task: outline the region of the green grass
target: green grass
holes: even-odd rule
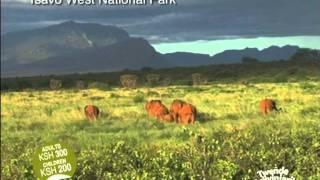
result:
[[[284,166],[297,179],[320,179],[320,81],[297,83],[264,83],[247,86],[236,84],[216,84],[198,87],[182,86],[175,86],[156,88],[141,88],[133,90],[128,90],[116,88],[105,90],[92,89],[86,90],[3,92],[1,96],[1,179],[33,179],[31,159],[36,147],[53,140],[67,143],[74,148],[78,159],[78,167],[74,178],[81,179],[221,179],[258,179],[256,172],[260,170],[266,170]],[[172,123],[162,123],[148,117],[144,109],[144,102],[150,99],[161,99],[168,108],[173,99],[182,99],[195,105],[200,113],[196,123],[192,125],[185,126]],[[283,111],[264,116],[259,113],[259,101],[265,97],[274,98]],[[102,110],[102,117],[92,125],[87,122],[83,113],[83,107],[88,104],[95,104]]]

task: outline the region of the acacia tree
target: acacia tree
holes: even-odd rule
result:
[[[138,80],[138,76],[133,74],[127,74],[120,76],[120,81],[123,87],[126,88],[136,88],[137,80]]]
[[[62,81],[61,80],[51,79],[49,84],[50,88],[50,89],[55,90],[60,89],[62,86]]]
[[[86,87],[86,85],[84,81],[80,80],[79,80],[77,81],[76,82],[76,88],[81,89],[85,89]]]
[[[169,86],[170,85],[172,81],[170,77],[169,76],[165,77],[161,82],[161,85],[164,86]]]
[[[199,73],[194,73],[190,76],[192,76],[192,84],[195,86],[201,85],[202,83],[202,75]]]
[[[193,84],[194,86],[206,84],[207,82],[207,78],[205,78],[202,74],[198,73],[194,73],[193,75],[192,73],[192,78]]]
[[[159,74],[148,74],[146,77],[148,85],[150,86],[154,86],[159,84],[160,76]]]

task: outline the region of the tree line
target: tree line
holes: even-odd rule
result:
[[[143,68],[140,70],[131,70],[127,69],[122,71],[116,72],[77,74],[44,76],[24,77],[1,78],[1,91],[12,90],[39,89],[66,89],[75,88],[79,89],[92,88],[96,88],[105,89],[113,87],[117,87],[134,88],[143,86],[150,87],[176,85],[199,85],[213,83],[233,83],[237,82],[243,84],[265,82],[282,82],[306,80],[310,79],[315,80],[320,80],[320,55],[319,51],[315,50],[300,49],[297,53],[292,56],[289,60],[282,60],[270,62],[261,62],[253,58],[247,57],[243,57],[243,63],[239,64],[231,64],[211,65],[195,67],[180,67],[164,69],[155,69],[148,67]]]

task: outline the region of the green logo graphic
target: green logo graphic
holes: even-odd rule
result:
[[[33,159],[33,167],[34,173],[36,177],[42,180],[58,180],[62,179],[71,178],[75,172],[76,168],[76,158],[74,153],[72,149],[67,145],[63,143],[50,143],[38,148],[35,153]]]

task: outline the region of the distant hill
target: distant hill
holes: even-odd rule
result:
[[[129,39],[129,36],[127,32],[119,28],[112,26],[105,26],[97,24],[85,23],[77,23],[72,21],[68,21],[57,25],[50,26],[46,28],[37,29],[25,31],[8,33],[2,36],[1,40],[3,45],[2,47],[1,62],[13,61],[17,64],[26,64],[38,61],[41,61],[54,56],[66,54],[71,54],[75,51],[80,49],[83,50],[94,47],[100,47],[109,45]]]
[[[134,69],[140,69],[143,67],[169,67],[171,66],[163,56],[155,51],[153,47],[145,40],[140,38],[132,38],[112,45],[87,49],[84,51],[80,50],[76,51],[72,54],[68,54],[52,57],[45,60],[28,64],[24,64],[20,65],[14,64],[13,65],[7,64],[4,67],[7,76],[13,76],[16,74],[22,74],[25,76],[30,76],[42,74],[66,74],[76,72],[93,72],[116,71],[122,70],[127,68]]]
[[[46,28],[10,33],[6,34],[2,36],[2,45],[1,64],[2,76],[27,76],[57,74],[65,74],[77,72],[115,71],[129,68],[132,69],[138,69],[144,67],[166,67],[171,66],[161,54],[157,53],[151,45],[145,40],[141,38],[131,38],[127,32],[122,29],[112,26],[105,26],[97,24],[85,23],[77,23],[72,21],[68,21],[57,25],[50,26]]]
[[[143,67],[159,68],[174,67],[190,67],[214,64],[226,64],[241,63],[242,57],[250,57],[258,59],[261,61],[271,61],[283,59],[286,60],[296,52],[300,48],[296,46],[286,46],[282,47],[272,46],[261,51],[255,48],[248,48],[241,50],[228,50],[213,56],[192,53],[180,52],[165,54],[160,54],[145,40],[141,38],[132,38],[125,30],[112,26],[107,26],[89,23],[77,23],[72,21],[68,21],[63,23],[44,28],[25,31],[8,33],[2,36],[1,41],[2,45],[1,62],[1,76],[5,77],[14,76],[27,76],[57,74],[67,74],[81,72],[101,72],[116,71],[126,69],[139,69]]]
[[[263,61],[265,62],[270,61],[283,60],[287,60],[300,48],[297,46],[291,46],[287,45],[282,47],[274,46],[261,50],[261,51],[256,48],[248,48],[240,50],[227,50],[217,54],[213,56],[210,56],[206,54],[198,54],[194,53],[180,52],[164,54],[165,58],[171,63],[176,66],[183,67],[199,66],[203,65],[218,64],[228,64],[241,63],[242,57],[249,57],[258,59],[259,61]]]
[[[272,46],[268,48],[261,50],[261,51],[256,48],[248,48],[241,50],[227,50],[221,53],[217,54],[212,57],[211,58],[215,65],[216,64],[225,64],[240,63],[242,58],[245,57],[249,57],[258,59],[260,61],[268,61],[283,60],[287,60],[300,48],[297,46],[291,46],[287,45],[287,46],[280,47],[276,46]]]
[[[242,57],[248,57],[255,58],[261,61],[267,62],[268,61],[283,60],[287,60],[300,48],[297,46],[291,46],[287,45],[282,47],[274,46],[261,50],[261,51],[256,48],[248,48],[240,50],[227,50],[217,54],[213,56],[210,56],[205,54],[201,54],[181,52],[166,54],[164,55],[168,61],[174,64],[174,65],[182,67],[195,66],[214,64],[228,64],[241,63]]]

